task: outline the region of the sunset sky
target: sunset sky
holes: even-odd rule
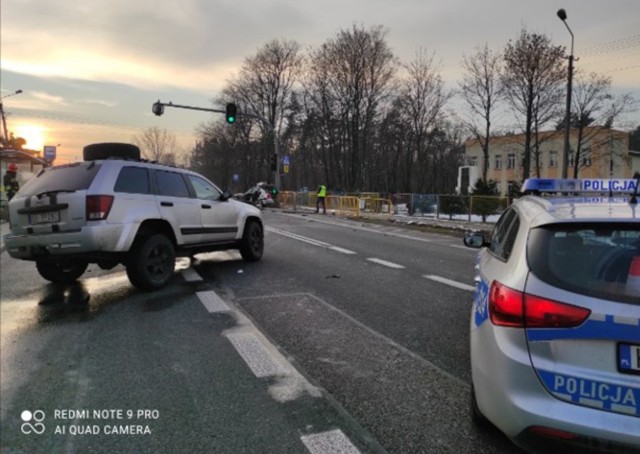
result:
[[[640,0],[543,0],[533,1],[511,0],[246,0],[242,2],[227,0],[2,0],[0,11],[0,85],[2,97],[21,89],[23,93],[3,99],[9,131],[28,140],[27,148],[42,149],[43,145],[58,145],[58,163],[80,158],[84,144],[106,141],[127,141],[151,125],[166,129],[177,136],[180,152],[187,152],[195,143],[197,126],[212,119],[211,114],[169,108],[161,118],[152,114],[151,105],[158,100],[202,107],[215,107],[211,101],[238,71],[245,58],[254,55],[259,48],[272,39],[294,40],[305,46],[317,46],[356,23],[367,28],[381,24],[387,31],[387,43],[403,62],[411,61],[420,47],[434,53],[449,88],[455,88],[460,76],[460,64],[463,54],[472,55],[476,46],[486,43],[494,50],[501,50],[510,39],[516,40],[522,28],[550,36],[555,44],[570,46],[570,34],[556,14],[559,7],[567,10],[567,21],[575,36],[576,68],[589,72],[596,71],[612,78],[615,94],[630,92],[640,100]],[[640,112],[627,115],[623,126],[629,129],[640,125]]]

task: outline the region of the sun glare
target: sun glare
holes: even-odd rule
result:
[[[26,140],[25,148],[32,150],[42,151],[45,144],[45,135],[46,128],[40,125],[26,124],[16,125],[13,131],[14,136],[17,138],[22,138]]]

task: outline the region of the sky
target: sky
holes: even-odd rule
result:
[[[212,120],[214,114],[167,107],[162,117],[153,116],[150,108],[156,100],[206,108],[223,108],[211,103],[223,87],[237,74],[245,59],[254,56],[259,49],[273,39],[295,40],[305,48],[316,47],[356,24],[363,27],[384,26],[388,45],[402,62],[412,62],[420,48],[433,54],[448,88],[455,88],[461,77],[461,59],[487,43],[492,50],[501,51],[509,40],[516,40],[522,29],[549,36],[554,44],[571,47],[571,35],[556,13],[561,7],[567,11],[567,23],[574,34],[575,68],[588,72],[596,71],[611,78],[614,94],[631,93],[640,100],[640,0],[392,0],[2,0],[0,7],[0,89],[9,132],[26,139],[28,148],[39,150],[45,145],[58,146],[58,164],[81,158],[83,145],[98,142],[130,141],[150,126],[165,129],[176,136],[180,155],[186,153],[196,144],[198,127]],[[640,126],[640,112],[634,112],[623,118],[628,129]]]

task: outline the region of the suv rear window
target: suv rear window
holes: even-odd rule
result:
[[[19,195],[24,196],[32,196],[41,194],[47,192],[71,192],[88,189],[100,168],[100,164],[85,162],[47,168],[26,183],[19,191]]]
[[[530,230],[527,252],[530,269],[542,280],[556,287],[588,296],[629,303],[640,304],[640,296],[636,287],[627,285],[632,260],[636,257],[640,257],[640,226],[627,223],[604,223],[574,224],[554,224]]]

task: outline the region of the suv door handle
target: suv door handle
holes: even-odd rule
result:
[[[204,204],[200,206],[202,207],[200,208],[207,209],[211,209],[211,205],[208,205]]]
[[[171,202],[162,201],[161,204],[161,206],[171,207],[175,205]]]

